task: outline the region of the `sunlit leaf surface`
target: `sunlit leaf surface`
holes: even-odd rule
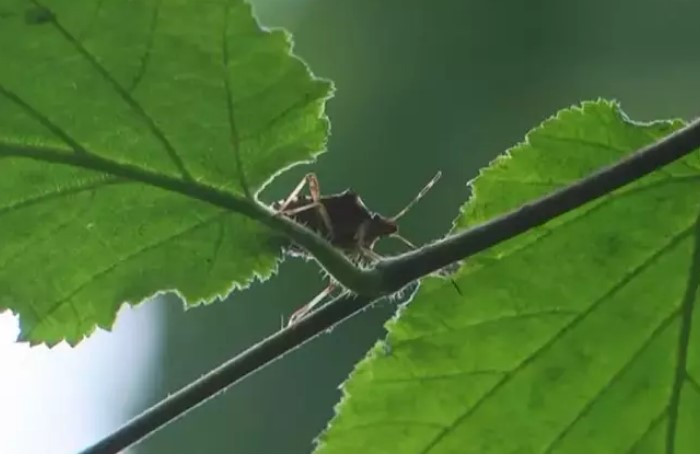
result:
[[[700,332],[695,315],[700,269],[698,213],[700,209],[700,156],[695,153],[620,190],[468,260],[455,277],[463,293],[461,297],[447,280],[425,279],[417,296],[388,326],[388,338],[375,346],[344,385],[345,394],[336,417],[319,440],[319,452],[558,452],[700,452]],[[527,140],[493,162],[473,183],[473,194],[456,223],[456,231],[487,219],[562,186],[682,126],[681,122],[632,123],[612,104],[602,101],[563,111],[528,134]]]
[[[324,148],[328,126],[322,107],[331,90],[330,83],[313,78],[304,63],[290,54],[290,40],[284,32],[262,30],[243,0],[44,0],[0,0],[0,241],[0,311],[9,308],[21,316],[22,339],[53,344],[63,339],[75,344],[98,325],[109,329],[122,302],[137,303],[159,291],[176,289],[189,305],[209,301],[257,277],[267,277],[275,268],[279,245],[266,229],[250,219],[200,200],[194,188],[211,190],[243,199],[245,184],[255,194],[273,174],[297,161],[309,160]],[[176,182],[177,192],[159,187],[161,181]]]

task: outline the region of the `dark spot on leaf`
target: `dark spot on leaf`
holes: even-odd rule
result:
[[[31,25],[40,25],[55,20],[55,14],[49,9],[44,7],[38,6],[33,7],[29,8],[25,11],[25,20],[26,24]]]

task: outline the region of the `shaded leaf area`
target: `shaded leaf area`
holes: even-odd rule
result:
[[[284,31],[266,31],[257,24],[248,4],[241,0],[98,0],[1,0],[3,13],[0,22],[0,176],[0,311],[8,308],[21,315],[21,339],[52,344],[64,339],[74,344],[98,326],[109,329],[122,302],[137,303],[161,290],[177,290],[189,304],[207,301],[274,271],[279,245],[266,228],[245,217],[201,201],[195,186],[244,202],[247,188],[254,195],[278,170],[312,158],[324,148],[328,127],[322,108],[331,91],[330,83],[313,78],[305,64],[290,53],[290,40]],[[158,187],[159,178],[175,182],[176,192]],[[138,177],[144,175],[156,177],[148,183]]]
[[[692,326],[700,273],[698,214],[700,210],[700,157],[695,153],[609,195],[467,260],[455,277],[463,293],[461,297],[447,280],[426,278],[413,301],[388,324],[388,338],[375,346],[344,385],[345,394],[329,427],[321,436],[317,452],[630,452],[700,452],[700,418],[700,332]],[[528,134],[527,140],[493,162],[472,184],[474,193],[457,220],[455,231],[476,224],[568,183],[682,126],[682,122],[631,123],[614,103],[601,101],[562,111]]]

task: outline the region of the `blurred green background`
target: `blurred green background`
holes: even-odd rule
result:
[[[700,52],[697,45],[700,4],[697,0],[592,0],[584,1],[538,0],[499,2],[487,0],[255,0],[256,9],[264,25],[285,27],[294,33],[297,53],[305,59],[316,74],[336,81],[337,94],[327,107],[333,126],[328,152],[315,165],[295,168],[279,178],[261,196],[269,202],[284,196],[309,169],[318,173],[324,192],[336,192],[352,186],[372,210],[390,215],[404,205],[438,169],[443,171],[443,180],[402,222],[402,234],[419,244],[444,235],[469,193],[466,183],[495,156],[521,140],[526,132],[557,110],[596,97],[616,98],[633,120],[679,117],[692,118],[700,113]],[[138,452],[255,453],[309,452],[313,439],[323,429],[341,395],[338,387],[374,341],[383,335],[382,323],[395,312],[395,304],[384,303],[360,315],[252,376],[132,449]],[[158,372],[142,384],[148,391],[134,413],[171,393],[280,327],[280,317],[303,305],[324,286],[317,266],[293,259],[282,265],[277,276],[217,304],[185,312],[173,296],[156,304],[166,321]]]

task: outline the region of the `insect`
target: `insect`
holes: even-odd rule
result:
[[[321,194],[319,181],[314,173],[307,174],[287,198],[272,205],[274,210],[300,224],[304,225],[326,239],[334,246],[342,251],[352,260],[360,264],[376,262],[382,258],[373,249],[376,242],[383,237],[396,238],[414,250],[415,245],[400,235],[397,220],[402,217],[420,200],[441,177],[439,171],[404,208],[392,217],[388,218],[369,210],[357,193],[349,189],[344,192],[325,196]],[[340,286],[331,279],[328,286],[307,304],[293,313],[286,324],[291,326]],[[308,253],[298,246],[292,245],[286,249],[292,255],[308,257]],[[306,185],[309,189],[309,195],[302,195],[302,191]]]

